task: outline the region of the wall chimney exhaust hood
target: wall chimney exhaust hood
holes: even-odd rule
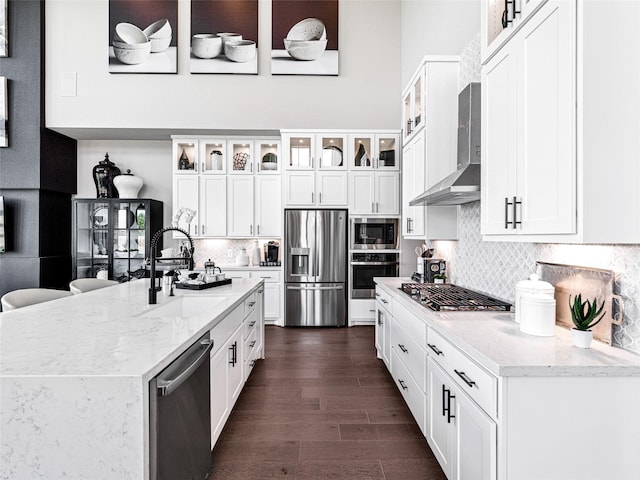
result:
[[[408,203],[412,206],[421,205],[457,205],[480,200],[480,162],[481,158],[480,145],[480,83],[471,83],[459,94],[458,103],[458,129],[457,170]]]

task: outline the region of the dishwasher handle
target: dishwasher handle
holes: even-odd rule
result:
[[[159,396],[167,396],[171,394],[199,368],[205,361],[209,361],[209,353],[213,347],[214,341],[210,339],[200,340],[201,353],[191,362],[183,368],[176,374],[164,378],[160,375],[157,379],[157,388]],[[180,359],[177,360],[179,363]]]

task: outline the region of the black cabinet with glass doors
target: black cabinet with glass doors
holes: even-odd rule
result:
[[[151,199],[99,199],[73,199],[73,279],[93,277],[113,279],[122,282],[141,275],[145,260],[149,255],[149,245],[153,234],[162,228],[163,214],[163,202]],[[158,251],[162,248],[160,239]]]

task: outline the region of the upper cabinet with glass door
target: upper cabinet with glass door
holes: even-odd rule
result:
[[[201,173],[206,174],[225,174],[227,167],[227,143],[225,139],[218,139],[214,138],[210,139],[201,138],[199,141],[199,154],[201,162]]]
[[[421,67],[416,73],[404,91],[403,96],[403,139],[405,143],[424,127],[425,123],[425,118],[424,114],[425,110],[425,70]]]
[[[521,28],[523,24],[531,18],[548,0],[481,0],[481,63],[483,64],[490,58],[512,37],[515,32]]]
[[[228,173],[235,174],[249,174],[253,173],[255,160],[254,155],[254,147],[253,140],[247,139],[238,139],[236,140],[228,140],[227,144],[228,166]]]
[[[198,147],[199,143],[197,139],[178,138],[180,139],[174,139],[172,153],[173,173],[188,174],[198,174],[199,168]]]
[[[392,170],[399,170],[399,152],[400,136],[396,133],[381,133],[379,134],[351,134],[348,138],[347,159],[350,169],[369,169]]]
[[[285,146],[285,154],[287,155],[286,166],[287,170],[347,170],[347,164],[345,153],[347,146],[347,135],[334,133],[314,133],[294,132],[294,133],[283,133],[283,142]]]
[[[257,173],[262,174],[279,174],[281,171],[281,165],[282,161],[281,156],[281,143],[279,140],[269,139],[263,139],[259,140],[256,140],[254,145],[257,165]]]

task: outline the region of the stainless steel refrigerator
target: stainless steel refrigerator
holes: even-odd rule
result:
[[[348,214],[347,210],[302,210],[286,209],[285,214],[284,251],[285,283],[285,326],[345,326],[347,315],[347,290],[346,286],[347,272],[347,252]]]

